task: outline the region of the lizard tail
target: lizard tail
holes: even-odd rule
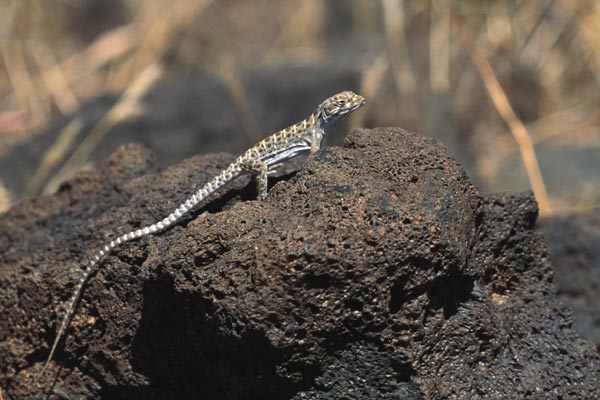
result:
[[[75,308],[75,306],[82,292],[83,287],[93,270],[94,267],[116,246],[113,241],[108,245],[107,245],[94,256],[90,261],[88,265],[80,276],[75,290],[68,303],[67,309],[57,333],[49,354],[41,372],[42,376],[55,352],[59,342],[73,315]]]
[[[40,374],[43,375],[54,354],[59,343],[74,314],[75,306],[79,299],[83,290],[85,284],[89,278],[95,266],[99,264],[115,247],[123,243],[163,230],[172,225],[191,209],[211,194],[239,175],[241,169],[229,167],[198,190],[177,208],[166,217],[158,222],[130,232],[118,237],[107,244],[91,259],[88,265],[80,276],[73,294],[68,303],[66,313],[60,325],[48,356]]]

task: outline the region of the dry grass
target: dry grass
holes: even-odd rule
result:
[[[84,124],[77,116],[56,137],[56,141],[40,157],[27,184],[27,195],[51,191],[62,181],[81,169],[111,132],[112,127],[140,111],[144,94],[152,90],[159,77],[178,78],[192,70],[207,71],[227,89],[245,128],[243,134],[255,141],[265,134],[251,106],[243,75],[247,69],[276,69],[286,65],[336,65],[337,60],[350,61],[361,77],[359,90],[369,99],[368,106],[351,120],[352,126],[387,124],[408,126],[428,135],[428,127],[448,127],[444,141],[461,143],[468,152],[465,165],[474,165],[474,176],[485,189],[495,191],[507,160],[519,155],[543,214],[578,211],[598,206],[600,183],[583,181],[580,194],[566,197],[545,183],[554,169],[541,169],[535,155],[538,146],[599,148],[600,144],[600,117],[598,113],[600,78],[600,5],[586,0],[453,2],[446,0],[415,2],[397,0],[329,2],[325,0],[244,1],[182,0],[177,2],[129,0],[66,2],[38,2],[34,0],[6,0],[0,4],[0,157],[10,157],[10,150],[17,144],[32,141],[48,123],[61,115],[72,115],[94,96],[108,92],[119,94],[120,99],[90,131],[82,132]],[[449,112],[436,126],[430,122],[430,98],[425,93],[435,96]],[[19,199],[24,193],[14,193],[3,197]],[[104,14],[85,13],[97,6]],[[529,85],[537,89],[529,92],[523,88]]]
[[[487,59],[475,42],[470,32],[466,27],[461,18],[455,15],[454,21],[458,31],[483,81],[487,91],[497,111],[509,128],[511,133],[518,144],[525,168],[534,193],[539,204],[540,212],[541,216],[547,216],[551,214],[551,209],[544,181],[530,134],[516,114],[499,82],[497,77]]]
[[[45,187],[43,193],[53,193],[62,182],[70,178],[74,173],[82,168],[90,156],[110,130],[117,124],[142,113],[141,99],[163,74],[163,68],[158,64],[149,64],[127,88],[121,97],[86,135],[83,141],[68,158],[61,169],[52,178]],[[59,140],[45,154],[37,171],[47,171],[55,165],[42,165],[46,160],[51,159],[56,161],[62,158],[49,155],[51,154],[66,154],[62,149],[68,147],[61,143],[72,142],[73,132],[77,132],[80,124],[76,118],[72,123],[67,126],[59,138],[67,137],[70,139]]]

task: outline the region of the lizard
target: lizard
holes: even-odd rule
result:
[[[331,127],[353,111],[361,107],[366,102],[363,97],[351,91],[344,91],[324,100],[309,117],[287,128],[274,133],[250,148],[220,173],[196,191],[167,216],[155,223],[119,236],[107,243],[97,251],[79,277],[72,295],[66,306],[66,310],[41,373],[42,375],[53,358],[58,345],[75,313],[75,307],[92,272],[115,248],[121,244],[162,231],[173,225],[184,215],[210,195],[245,173],[255,175],[259,202],[267,196],[268,175],[274,173],[284,162],[302,154],[313,154],[320,149],[323,140]]]

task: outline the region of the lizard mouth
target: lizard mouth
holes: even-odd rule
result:
[[[362,98],[348,111],[353,111],[359,108],[365,104],[366,100],[363,98]]]

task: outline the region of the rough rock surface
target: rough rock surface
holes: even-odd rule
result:
[[[323,149],[298,173],[276,182],[265,202],[252,201],[256,191],[247,178],[216,194],[208,203],[167,232],[127,244],[112,253],[88,285],[65,341],[61,345],[49,372],[60,372],[56,392],[74,398],[333,399],[600,398],[600,358],[594,346],[572,330],[572,314],[554,295],[546,241],[534,229],[538,207],[530,194],[490,195],[479,193],[457,162],[450,158],[438,142],[394,128],[361,129],[348,136],[344,147]],[[52,196],[23,202],[0,217],[0,386],[8,399],[38,398],[51,381],[50,373],[36,381],[62,313],[59,304],[70,296],[81,260],[110,237],[159,219],[232,159],[229,155],[197,156],[161,172],[153,171],[149,155],[138,147],[128,146],[113,154],[99,172],[81,174]]]

